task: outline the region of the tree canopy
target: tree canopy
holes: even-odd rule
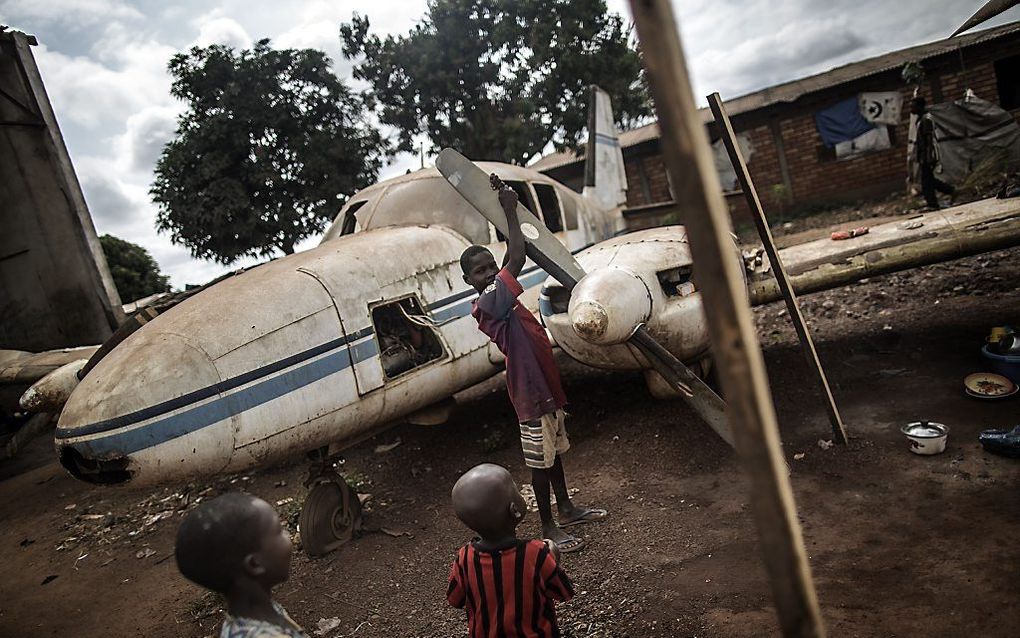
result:
[[[165,146],[158,161],[150,194],[158,206],[157,229],[169,232],[173,242],[187,246],[194,256],[228,264],[243,256],[270,256],[277,250],[290,254],[298,241],[321,231],[348,196],[375,181],[388,145],[365,120],[366,104],[331,71],[331,61],[323,52],[311,49],[273,50],[267,38],[240,52],[217,44],[173,56],[167,67],[173,79],[171,94],[187,103],[187,109],[178,119],[175,138]]]
[[[105,233],[100,238],[100,243],[115,285],[123,303],[127,303],[153,294],[170,291],[169,277],[161,273],[158,264],[144,247]]]
[[[380,121],[399,130],[399,150],[411,151],[414,135],[425,134],[436,147],[453,146],[474,160],[495,160],[524,164],[552,141],[557,148],[575,147],[587,123],[588,86],[596,83],[610,94],[618,122],[626,123],[650,114],[640,58],[621,16],[607,12],[605,0],[430,0],[426,15],[407,35],[380,37],[371,33],[368,18],[356,15],[339,29],[345,57],[358,60],[353,77],[369,82],[371,99],[377,101]]]

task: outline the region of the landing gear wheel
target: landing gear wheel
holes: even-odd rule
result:
[[[311,488],[300,514],[299,521],[301,541],[306,552],[311,556],[319,556],[329,553],[352,539],[361,526],[361,503],[356,492],[339,475],[317,483]]]

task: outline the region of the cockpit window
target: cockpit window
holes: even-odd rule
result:
[[[533,186],[537,195],[546,227],[553,233],[561,232],[563,228],[560,206],[555,190],[552,185],[535,183]]]
[[[351,234],[354,232],[357,224],[356,212],[364,206],[367,202],[367,200],[354,203],[346,210],[340,232],[340,236]]]

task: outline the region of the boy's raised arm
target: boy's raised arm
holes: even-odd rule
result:
[[[507,218],[508,227],[507,240],[508,248],[502,265],[516,278],[520,275],[526,260],[525,245],[516,210],[519,198],[516,192],[503,184],[496,175],[492,174],[489,179],[494,188],[498,188],[498,195],[499,201]]]

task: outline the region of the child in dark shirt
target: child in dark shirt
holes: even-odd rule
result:
[[[308,638],[302,630],[272,598],[271,588],[287,580],[291,553],[291,541],[272,506],[260,499],[243,493],[227,493],[201,504],[184,518],[177,532],[175,554],[179,570],[188,580],[225,596],[228,612],[220,634],[220,638]]]
[[[516,538],[515,529],[525,516],[527,508],[513,479],[505,468],[492,464],[482,464],[471,469],[458,480],[452,491],[452,503],[457,516],[468,527],[478,534],[477,538],[460,549],[451,568],[447,598],[451,606],[466,609],[470,636],[474,638],[486,638],[497,635],[509,638],[556,637],[560,635],[556,621],[554,603],[568,601],[573,595],[572,583],[559,565],[559,553],[553,541],[523,540]]]
[[[498,269],[492,253],[482,246],[469,246],[459,258],[465,281],[479,292],[472,311],[481,331],[491,338],[505,356],[507,388],[520,424],[520,437],[526,465],[531,469],[533,486],[542,524],[543,536],[554,541],[563,552],[578,551],[585,543],[560,528],[604,519],[608,513],[603,509],[587,508],[573,504],[569,496],[560,455],[569,449],[563,409],[567,401],[561,386],[559,373],[545,330],[530,311],[517,301],[524,290],[517,279],[525,263],[524,241],[516,210],[518,197],[512,189],[504,187],[496,175],[491,175],[490,182],[499,192],[498,197],[508,221],[508,248],[502,269]],[[552,517],[550,485],[556,494],[559,525]]]

